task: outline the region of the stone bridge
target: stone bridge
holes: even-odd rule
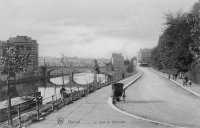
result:
[[[43,76],[49,77],[58,76],[63,74],[66,75],[71,73],[71,72],[75,73],[86,72],[95,72],[94,69],[94,67],[92,66],[46,66],[42,67],[38,67],[43,70],[42,73],[43,71]],[[108,71],[106,66],[100,66],[99,69],[100,67],[100,72],[104,74],[106,74],[110,71]]]
[[[97,79],[97,75],[95,71],[94,72],[94,67],[90,66],[64,66],[66,67],[61,66],[57,67],[59,66],[48,66],[50,67],[46,67],[46,72],[45,72],[47,77],[50,83],[50,78],[52,78],[54,76],[59,76],[68,75],[69,77],[69,82],[66,84],[63,85],[66,87],[85,87],[89,85],[87,84],[95,85],[93,84],[98,84]],[[86,84],[88,85],[84,84],[79,84],[74,81],[74,73],[87,72],[89,71],[94,73],[94,81],[91,83]],[[112,76],[117,76],[121,77],[122,73],[124,69],[124,67],[117,67],[117,68],[115,67],[116,70],[114,72],[108,71],[106,66],[100,66],[100,71],[101,73],[106,75],[106,79],[112,79]],[[111,76],[110,78],[108,77]]]

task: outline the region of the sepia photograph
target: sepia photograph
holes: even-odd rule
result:
[[[200,128],[200,0],[0,0],[0,128]]]

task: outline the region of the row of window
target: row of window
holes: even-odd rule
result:
[[[33,46],[29,47],[31,46],[25,47],[22,45],[18,45],[17,44],[16,49],[21,50],[37,50],[38,48]]]

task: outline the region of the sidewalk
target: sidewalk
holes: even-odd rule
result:
[[[65,127],[72,128],[124,128],[150,128],[148,127],[157,128],[163,128],[166,126],[159,125],[141,120],[136,119],[120,113],[115,110],[112,109],[107,102],[108,98],[112,95],[112,90],[111,85],[102,88],[74,102],[73,104],[67,105],[58,111],[54,112],[49,115],[45,117],[46,119],[40,122],[31,124],[29,126],[27,123],[27,127],[32,128],[39,128],[37,127],[46,128],[67,128]],[[137,78],[139,74],[134,74],[136,75],[131,76],[120,81],[126,85],[131,82]],[[63,121],[60,124],[58,121],[58,119]]]
[[[200,85],[194,84],[196,83],[192,83],[192,86],[191,87],[187,85],[188,86],[183,86],[183,84],[182,79],[176,79],[178,80],[171,79],[169,80],[175,83],[179,86],[188,91],[199,97],[200,97]],[[164,73],[163,73],[152,68],[150,70],[168,79],[169,79],[169,78],[168,74]]]

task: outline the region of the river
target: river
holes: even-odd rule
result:
[[[40,91],[43,98],[44,99],[50,100],[52,95],[54,95],[56,90],[56,94],[59,94],[62,83],[62,77],[63,79],[62,75],[61,77],[58,77],[50,79],[51,83],[45,80],[35,81],[31,82],[27,82],[14,85],[11,85],[10,90],[11,88],[11,95],[12,97],[16,97],[20,96],[25,95],[28,93]],[[85,84],[93,82],[94,78],[94,74],[90,72],[86,72],[82,73],[74,74],[74,81],[77,83],[81,84]],[[0,101],[6,100],[6,87],[0,87]],[[69,76],[64,76],[64,83],[67,84],[69,81]],[[105,79],[105,78],[103,74],[99,74],[99,77],[104,83]],[[72,87],[72,90],[77,90],[77,88],[76,87]],[[69,87],[64,87],[68,90],[69,90]]]

